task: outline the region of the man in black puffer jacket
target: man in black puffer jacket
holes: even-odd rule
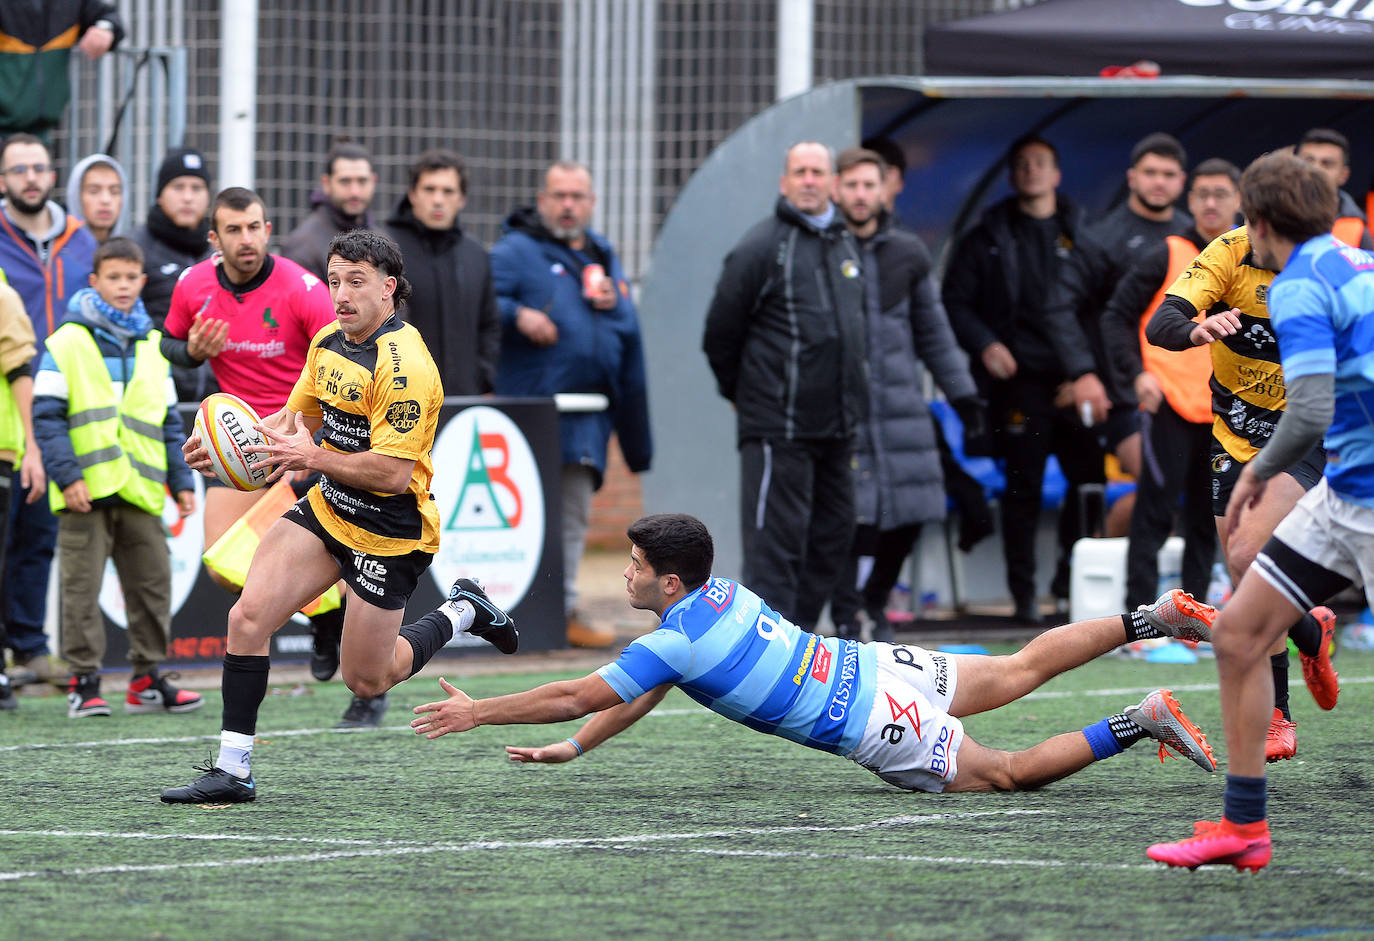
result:
[[[402,314],[420,331],[439,369],[445,395],[478,395],[492,391],[500,349],[501,321],[487,252],[477,240],[464,233],[457,218],[466,201],[467,176],[464,162],[458,154],[438,149],[424,153],[411,168],[409,187],[383,228],[399,244],[413,293]]]
[[[863,316],[864,275],[857,244],[830,201],[833,173],[830,149],[816,142],[801,142],[788,149],[775,214],[754,226],[727,256],[706,319],[703,347],[723,396],[735,405],[741,466],[741,496],[744,578],[783,615],[807,629],[814,626],[837,581],[851,546],[855,521],[850,456],[853,435],[865,415],[868,389]]]

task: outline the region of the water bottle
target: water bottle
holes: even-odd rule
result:
[[[1215,608],[1221,608],[1232,594],[1232,584],[1226,564],[1222,562],[1216,562],[1213,566],[1205,600],[1207,604]]]

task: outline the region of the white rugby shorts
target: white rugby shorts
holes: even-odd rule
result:
[[[1256,558],[1255,567],[1260,575],[1300,610],[1305,611],[1329,598],[1350,583],[1363,585],[1368,602],[1374,606],[1374,509],[1345,500],[1331,490],[1324,478],[1305,494],[1275,529],[1272,540]]]
[[[877,643],[877,673],[874,703],[860,744],[846,756],[888,783],[903,789],[939,792],[956,776],[956,754],[964,736],[962,722],[948,714],[957,684],[956,658],[919,647]]]

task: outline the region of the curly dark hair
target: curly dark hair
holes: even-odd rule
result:
[[[397,285],[392,296],[394,306],[397,310],[404,305],[411,295],[411,285],[405,277],[402,253],[396,242],[386,235],[372,230],[356,229],[335,236],[329,243],[326,255],[327,259],[336,256],[351,262],[364,262],[371,265],[385,276],[396,277]]]

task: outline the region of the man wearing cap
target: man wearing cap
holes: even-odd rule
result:
[[[161,330],[167,317],[176,283],[185,269],[208,257],[211,251],[208,239],[209,225],[207,215],[210,197],[210,176],[204,156],[196,149],[181,147],[169,151],[158,169],[155,201],[148,211],[145,224],[131,234],[143,250],[146,281],[141,296],[148,313],[157,329]],[[179,398],[184,401],[198,401],[215,388],[209,367],[202,365],[192,369],[174,366],[173,371]]]

